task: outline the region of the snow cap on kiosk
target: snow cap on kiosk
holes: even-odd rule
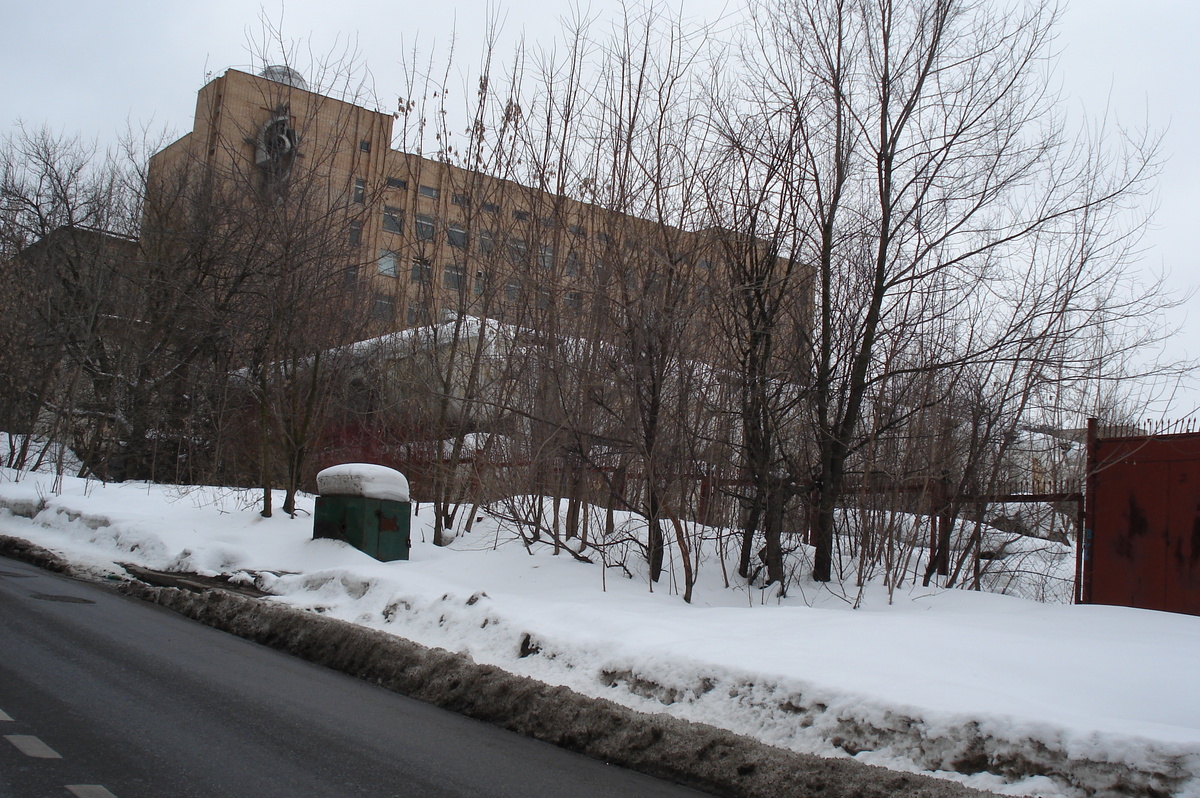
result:
[[[329,467],[319,472],[316,477],[318,492],[322,495],[358,496],[375,499],[406,502],[410,500],[409,484],[405,476],[399,471],[382,465],[363,463],[349,463]]]

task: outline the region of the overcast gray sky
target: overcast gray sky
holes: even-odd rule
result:
[[[289,0],[284,4],[217,0],[184,3],[173,0],[0,0],[0,125],[8,133],[18,121],[110,142],[128,123],[181,133],[190,129],[196,93],[208,74],[252,62],[250,46],[261,13],[283,22],[286,37],[310,40],[318,53],[330,49],[338,41],[355,43],[371,74],[374,90],[385,108],[404,90],[398,70],[402,43],[445,49],[457,30],[459,51],[467,63],[475,62],[487,9],[486,0],[424,0]],[[1154,228],[1147,237],[1142,267],[1150,274],[1166,272],[1171,289],[1185,293],[1200,284],[1200,256],[1195,241],[1200,214],[1200,2],[1189,0],[1075,0],[1064,11],[1059,36],[1059,75],[1069,109],[1097,116],[1107,110],[1123,124],[1166,130]],[[506,41],[522,36],[533,43],[549,42],[558,31],[557,18],[569,12],[570,4],[541,1],[512,4],[503,12]],[[1184,327],[1171,349],[1179,356],[1200,357],[1200,297],[1194,298],[1189,312],[1175,317]],[[713,21],[739,0],[675,0],[688,16]],[[616,0],[593,0],[587,7],[594,16],[613,13]],[[1192,411],[1196,394],[1192,393],[1169,410],[1176,417]]]

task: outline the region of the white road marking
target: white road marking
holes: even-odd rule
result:
[[[37,737],[30,735],[5,735],[4,737],[20,751],[30,757],[42,758],[62,759],[60,755]]]
[[[100,785],[66,785],[66,789],[78,798],[116,798],[116,796],[104,787]]]
[[[13,718],[5,713],[3,710],[0,710],[0,722],[4,722],[13,721]]]

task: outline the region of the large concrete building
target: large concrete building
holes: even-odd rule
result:
[[[151,175],[198,174],[199,167],[219,182],[242,185],[289,202],[296,185],[305,185],[304,201],[325,204],[345,240],[347,281],[363,293],[376,329],[392,329],[434,322],[447,311],[484,317],[502,317],[537,326],[534,316],[556,310],[555,317],[583,319],[596,296],[624,291],[642,299],[673,283],[694,299],[708,289],[710,237],[644,221],[591,204],[392,148],[394,116],[308,90],[300,76],[285,67],[270,67],[261,76],[231,69],[200,89],[192,131],[154,156]]]

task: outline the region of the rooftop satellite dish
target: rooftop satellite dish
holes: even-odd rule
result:
[[[308,90],[308,86],[305,80],[297,70],[285,65],[269,65],[264,68],[260,74],[261,77],[303,90]]]

